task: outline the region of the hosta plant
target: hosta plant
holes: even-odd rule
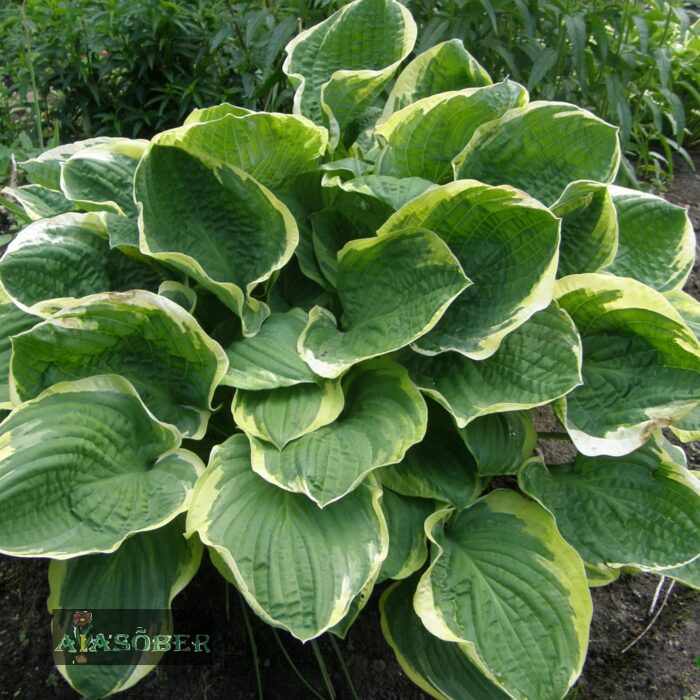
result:
[[[700,485],[682,455],[660,432],[669,425],[684,440],[700,437],[700,306],[681,290],[694,261],[694,235],[685,211],[655,196],[613,186],[621,155],[615,128],[571,104],[529,101],[526,88],[508,80],[495,83],[458,41],[446,42],[410,59],[417,33],[409,12],[394,0],[357,0],[290,42],[284,67],[296,91],[294,114],[256,113],[227,103],[193,112],[182,126],[145,141],[102,138],[59,147],[23,164],[30,185],[7,190],[28,221],[0,260],[0,403],[10,412],[0,427],[0,551],[12,556],[49,558],[50,608],[165,608],[196,572],[203,550],[261,618],[306,642],[326,632],[344,637],[376,585],[389,578],[381,602],[383,632],[406,672],[425,691],[438,698],[562,699],[581,672],[587,649],[592,587],[613,581],[622,570],[657,572],[696,587],[700,584]],[[105,696],[136,683],[148,666],[61,667],[75,689],[90,697]],[[568,464],[545,463],[531,409],[550,405],[579,454]]]

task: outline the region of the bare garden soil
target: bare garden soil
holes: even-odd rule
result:
[[[695,663],[700,651],[700,593],[676,584],[652,627],[627,653],[621,651],[645,629],[650,621],[649,608],[659,581],[658,575],[623,576],[608,587],[593,589],[594,613],[588,657],[582,677],[569,696],[571,700],[700,700],[700,667]],[[117,696],[125,700],[220,700],[258,698],[255,665],[240,598],[232,586],[227,586],[205,556],[201,568],[192,583],[175,599],[175,608],[212,608],[212,664],[207,666],[162,666],[130,690]],[[78,698],[53,667],[48,613],[45,602],[48,594],[47,561],[0,557],[0,699],[57,700]],[[384,585],[378,587],[346,639],[338,642],[358,698],[362,700],[411,700],[428,697],[407,679],[381,635],[377,603]],[[248,611],[256,646],[264,698],[291,700],[311,698],[313,694],[298,680],[269,628]],[[329,697],[312,649],[293,640],[287,633],[278,634],[297,669],[322,697]],[[696,230],[700,231],[700,176],[684,169],[679,172],[667,196],[672,201],[689,207]],[[352,698],[350,688],[330,642],[323,637],[318,643],[337,699]],[[697,265],[685,289],[700,300],[700,272]],[[700,444],[686,446],[689,462],[700,469]],[[0,209],[0,235],[4,227]],[[700,152],[694,160],[700,167]]]

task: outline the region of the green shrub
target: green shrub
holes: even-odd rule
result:
[[[397,71],[417,40],[414,20],[396,0],[359,0],[289,43],[284,69],[295,87],[295,115],[251,111],[227,104],[196,110],[178,127],[146,141],[104,138],[58,147],[22,164],[32,185],[8,190],[29,221],[0,260],[0,403],[12,411],[0,427],[0,551],[11,556],[49,558],[50,609],[165,609],[198,569],[203,550],[263,620],[307,641],[327,632],[344,637],[378,582],[396,579],[381,598],[383,632],[410,678],[437,698],[563,698],[584,664],[592,609],[589,587],[607,584],[625,570],[657,572],[698,588],[700,484],[660,429],[670,425],[683,440],[700,436],[700,356],[698,303],[679,291],[694,264],[694,235],[685,211],[651,195],[613,186],[621,155],[615,128],[571,103],[531,101],[525,87],[511,81],[495,82],[457,40],[434,46]],[[145,668],[67,664],[58,669],[83,696],[101,697],[134,684]],[[530,409],[550,404],[579,454],[569,465],[544,464]]]

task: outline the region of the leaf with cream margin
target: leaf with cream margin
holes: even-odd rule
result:
[[[283,70],[296,90],[294,98],[294,113],[304,115],[319,125],[324,123],[329,129],[331,150],[338,145],[340,135],[351,122],[361,116],[379,94],[401,63],[413,49],[417,32],[415,23],[409,11],[395,0],[356,0],[341,8],[326,20],[302,32],[287,45]]]
[[[528,409],[548,403],[566,394],[581,383],[581,346],[579,337],[570,317],[553,302],[548,308],[533,315],[527,322],[505,337],[497,352],[485,360],[475,361],[457,353],[450,352],[430,357],[416,353],[404,352],[399,359],[421,390],[446,408],[454,417],[458,426],[462,428],[479,416],[508,411]]]
[[[619,229],[619,242],[615,257],[606,267],[604,271],[623,277],[631,277],[661,292],[679,289],[684,285],[691,271],[695,257],[696,239],[690,219],[686,210],[652,194],[611,185],[610,190],[616,211]]]
[[[381,489],[371,478],[338,502],[321,509],[305,496],[280,489],[264,480],[251,470],[249,445],[244,435],[235,435],[213,449],[208,467],[197,483],[188,515],[188,533],[198,532],[203,543],[215,549],[233,577],[239,590],[256,613],[269,624],[285,629],[302,641],[318,637],[345,617],[354,599],[377,574],[388,551],[388,532],[380,505]]]
[[[505,337],[550,303],[553,295],[558,257],[559,221],[537,201],[509,187],[496,187],[465,179],[438,187],[412,200],[387,220],[378,232],[379,236],[404,228],[423,228],[434,232],[448,245],[472,283],[448,308],[434,327],[414,343],[416,351],[430,355],[454,350],[476,361],[493,355]]]
[[[55,383],[102,374],[118,374],[132,383],[146,404],[159,420],[175,425],[185,437],[200,439],[204,436],[212,408],[211,404],[214,392],[226,370],[228,363],[224,350],[204,332],[196,320],[176,303],[146,291],[137,290],[124,293],[109,293],[90,296],[65,306],[50,318],[14,339],[11,369],[11,392],[22,401],[32,398]]]
[[[173,599],[191,580],[199,567],[203,547],[197,538],[183,538],[184,516],[179,516],[163,528],[130,536],[116,552],[109,555],[93,554],[62,561],[54,560],[49,565],[50,594],[47,603],[50,612],[88,609],[96,612],[93,623],[100,624],[100,610],[109,610],[108,619],[114,619],[112,611],[119,610],[120,622],[132,621],[148,631],[150,638],[162,634],[173,635],[173,622],[170,607]],[[122,651],[119,655],[131,662],[123,664],[57,664],[58,671],[77,692],[86,697],[103,697],[125,690],[138,682],[156,666],[163,652]]]
[[[0,552],[14,556],[65,559],[86,554],[115,551],[130,534],[160,528],[188,508],[194,483],[205,467],[194,453],[179,448],[182,436],[174,427],[160,422],[150,413],[129,381],[115,375],[103,375],[75,381],[56,384],[38,397],[19,406],[0,425],[0,480],[4,484],[0,496]]]
[[[658,292],[633,279],[592,273],[565,277],[557,283],[556,295],[558,303],[569,312],[581,335],[583,348],[582,383],[553,407],[578,450],[586,455],[624,455],[643,445],[657,427],[668,426],[681,419],[696,406],[700,395],[700,344],[671,304]]]
[[[253,290],[289,261],[299,238],[296,222],[286,206],[267,189],[241,170],[221,163],[196,157],[181,148],[154,144],[150,146],[137,169],[135,179],[135,198],[141,208],[139,220],[140,247],[143,252],[184,272],[214,294],[241,318],[245,335],[254,335],[270,312],[268,306],[252,296]]]
[[[480,127],[465,148],[454,160],[455,178],[471,178],[495,185],[508,184],[521,189],[548,206],[556,202],[570,183],[579,180],[592,180],[604,183],[612,182],[618,170],[621,155],[616,128],[583,109],[567,103],[538,101],[521,108],[512,110],[504,116]]]
[[[426,521],[426,532],[431,542],[431,566],[421,579],[414,600],[414,607],[429,632],[446,641],[458,642],[471,661],[515,700],[530,698],[563,698],[580,674],[586,654],[592,606],[582,561],[576,552],[561,536],[551,515],[539,505],[511,491],[501,489],[492,492],[462,511],[444,510],[437,512]]]
[[[0,194],[11,196],[21,207],[30,221],[46,218],[73,211],[75,207],[73,203],[67,200],[63,193],[46,188],[40,185],[30,184],[18,187],[6,187],[0,190]]]
[[[339,252],[336,285],[343,311],[341,329],[330,312],[320,307],[311,309],[308,324],[299,339],[298,349],[303,359],[315,373],[328,378],[335,378],[357,362],[394,351],[409,344],[431,329],[438,321],[450,304],[470,283],[463,273],[458,261],[439,237],[429,231],[404,229],[379,237],[351,241]]]
[[[342,385],[345,402],[344,410],[335,421],[290,443],[281,450],[250,435],[253,470],[278,487],[305,494],[322,508],[342,498],[353,490],[374,470],[400,461],[410,446],[419,442],[426,432],[427,412],[424,400],[401,366],[385,358],[378,358],[355,367],[343,378]]]
[[[238,117],[245,116],[254,113],[254,111],[225,102],[214,106],[194,109],[186,118],[183,123],[183,126],[188,126],[220,119],[223,117],[230,115]]]
[[[503,116],[513,109],[528,104],[528,94],[524,87],[510,80],[506,80],[497,84],[442,93],[423,98],[394,113],[376,129],[376,136],[383,148],[375,169],[378,174],[400,177],[420,177],[436,183],[444,183],[453,179],[452,160],[463,150],[479,127]]]
[[[0,288],[0,410],[12,408],[9,384],[10,364],[12,353],[11,338],[33,327],[40,319],[18,308]]]

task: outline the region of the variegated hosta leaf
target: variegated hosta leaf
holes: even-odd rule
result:
[[[670,428],[673,434],[683,443],[688,443],[696,440],[700,440],[700,404],[699,404],[680,419],[673,424]]]
[[[384,147],[376,167],[377,173],[399,177],[417,176],[439,184],[453,180],[452,160],[461,152],[480,126],[495,119],[499,119],[510,110],[527,104],[528,94],[524,87],[514,82],[507,80],[498,84],[443,93],[423,98],[396,112],[377,128],[376,136]]]
[[[463,427],[479,416],[506,411],[526,409],[545,404],[568,393],[581,382],[581,343],[571,318],[553,302],[548,308],[533,315],[527,322],[505,337],[497,352],[485,360],[475,361],[457,353],[450,352],[431,357],[414,353],[402,355],[401,362],[408,368],[411,378],[425,393],[434,398],[452,413],[459,427]]]
[[[166,146],[177,146],[200,158],[215,160],[239,168],[255,178],[261,184],[274,190],[294,179],[297,175],[312,170],[327,148],[327,131],[302,116],[268,113],[251,113],[244,115],[228,114],[217,119],[194,123],[163,132],[153,139],[154,143]]]
[[[562,218],[558,273],[558,277],[587,272],[594,272],[612,262],[618,247],[618,231],[617,216],[609,186],[591,181],[577,181],[568,185],[563,193],[551,208],[553,214]]]
[[[617,172],[620,160],[620,150],[617,135],[617,129],[587,111],[570,104],[540,101],[512,111],[503,117],[481,127],[454,161],[456,178],[471,178],[495,185],[510,184],[524,191],[549,206],[555,202],[570,183],[577,180],[593,180],[604,183],[612,182]]]
[[[183,126],[187,126],[217,120],[229,115],[240,117],[255,113],[250,110],[225,102],[215,106],[204,108],[200,108],[193,110],[183,122]]]
[[[492,84],[491,78],[482,66],[466,50],[460,39],[453,39],[436,45],[420,54],[407,65],[397,79],[387,100],[384,110],[383,119],[387,118],[393,113],[420,99],[441,93],[468,88],[485,86]]]
[[[138,251],[139,245],[139,231],[137,219],[119,215],[107,211],[103,215],[103,219],[109,239],[110,247],[115,248],[119,247],[121,250],[128,249]]]
[[[128,538],[117,551],[107,556],[98,554],[88,555],[65,561],[52,561],[49,567],[50,594],[47,602],[50,612],[57,609],[94,610],[93,622],[99,624],[100,609],[124,610],[127,618],[136,617],[150,636],[173,633],[172,616],[169,611],[172,600],[192,579],[200,564],[203,548],[197,537],[187,540],[183,537],[184,517],[180,516],[171,523],[154,531],[141,533]],[[154,668],[155,663],[145,663],[146,659],[156,661],[159,654],[145,651],[138,665],[73,664],[57,666],[58,670],[73,688],[84,697],[103,697],[130,688]],[[145,611],[138,614],[130,613],[137,610]]]
[[[659,293],[635,280],[603,274],[585,274],[566,277],[557,283],[558,303],[570,313],[583,339],[583,383],[556,405],[555,410],[578,450],[587,455],[624,455],[643,445],[656,427],[669,425],[682,418],[697,404],[700,393],[700,344],[668,301]]]
[[[298,227],[289,210],[268,190],[239,169],[217,162],[196,157],[179,147],[155,145],[149,147],[137,170],[135,178],[135,198],[142,208],[140,218],[140,246],[142,251],[184,272],[214,294],[241,318],[245,335],[254,335],[270,311],[266,305],[251,296],[256,286],[266,280],[289,260],[298,242]]]
[[[350,604],[348,611],[342,619],[327,631],[344,640],[349,630],[369,600],[375,586],[376,578],[371,579]]]
[[[425,228],[440,236],[460,262],[465,273],[473,283],[450,306],[432,330],[414,343],[417,351],[430,355],[452,350],[474,359],[484,359],[496,352],[504,337],[521,325],[536,312],[548,306],[553,296],[559,239],[559,221],[537,201],[508,187],[494,187],[465,179],[432,190],[406,204],[387,221],[378,232],[379,236],[404,228]]]
[[[506,700],[511,697],[491,682],[470,659],[459,644],[444,641],[429,632],[413,609],[413,597],[418,577],[394,584],[385,591],[379,602],[382,631],[403,670],[413,682],[432,697],[442,700]]]
[[[663,294],[666,298],[681,316],[688,327],[692,331],[696,337],[700,337],[700,302],[687,293],[680,290],[674,290]]]
[[[318,124],[328,124],[330,132],[330,144],[333,149],[338,143],[342,131],[368,108],[413,48],[417,32],[415,23],[409,11],[395,0],[355,0],[342,8],[325,21],[304,31],[286,46],[287,57],[282,67],[296,90],[294,101],[294,113],[304,115]]]
[[[214,548],[231,572],[240,591],[258,615],[270,624],[284,628],[303,641],[319,636],[344,618],[353,600],[377,574],[388,550],[388,533],[380,505],[381,489],[371,478],[346,497],[322,510],[302,494],[294,494],[271,485],[251,470],[249,445],[244,435],[235,435],[213,450],[208,467],[197,483],[188,516],[187,526],[189,533],[197,531],[205,544]]]
[[[597,568],[632,566],[648,572],[685,564],[700,555],[700,482],[686,469],[676,464],[656,445],[650,444],[622,457],[587,457],[579,455],[573,464],[547,466],[537,457],[524,464],[519,474],[519,482],[522,489],[538,501],[554,515],[559,531],[587,563]]]
[[[308,321],[308,314],[300,309],[293,309],[284,313],[272,313],[254,337],[237,340],[230,344],[225,351],[229,360],[228,371],[221,381],[223,385],[256,391],[307,383],[314,383],[319,379],[297,353],[298,340]]]
[[[317,384],[304,384],[261,391],[237,390],[232,407],[233,416],[238,426],[249,435],[271,443],[281,451],[288,443],[335,421],[344,408],[344,398],[339,379],[322,381]]]
[[[16,409],[0,424],[0,480],[3,485],[0,495],[0,552],[18,556],[40,556],[64,559],[95,552],[112,552],[132,533],[159,528],[187,509],[194,484],[204,467],[196,455],[179,447],[182,438],[176,429],[160,422],[149,412],[129,382],[115,375],[104,375],[72,382],[59,383]]]
[[[61,192],[38,185],[31,184],[18,187],[6,187],[0,190],[0,194],[10,195],[21,206],[29,220],[33,221],[54,216],[75,210],[73,203],[68,201]]]
[[[178,282],[171,280],[166,280],[160,284],[158,291],[158,295],[166,298],[178,305],[190,314],[194,312],[197,304],[197,294],[192,288]]]
[[[615,581],[619,578],[622,572],[622,569],[613,569],[605,566],[597,568],[587,565],[584,561],[584,567],[589,588],[594,588],[606,586]]]
[[[695,257],[696,240],[692,225],[685,209],[649,193],[614,186],[610,188],[617,215],[619,230],[619,244],[614,260],[604,268],[606,272],[635,279],[662,292],[681,288],[689,276]]]
[[[10,361],[12,353],[11,337],[32,328],[40,319],[25,312],[17,307],[7,296],[0,286],[0,410],[11,408],[9,385]]]
[[[449,413],[433,402],[428,402],[428,425],[425,439],[410,448],[400,463],[386,467],[379,474],[382,483],[399,494],[444,502],[459,508],[465,507],[476,499],[485,486],[485,480],[479,477],[473,457],[467,449],[457,430]]]
[[[427,412],[424,400],[415,386],[411,383],[405,370],[393,361],[382,358],[366,362],[350,371],[343,380],[345,407],[338,420],[290,443],[282,450],[251,436],[252,466],[256,472],[272,483],[284,489],[304,493],[322,507],[340,499],[355,488],[373,470],[400,461],[409,447],[422,439],[426,431]]]
[[[226,370],[227,358],[222,348],[205,334],[195,319],[177,304],[159,295],[138,290],[124,293],[109,293],[90,296],[66,306],[50,318],[15,339],[11,368],[11,391],[21,400],[30,399],[57,382],[110,373],[121,375],[133,384],[146,404],[159,420],[175,425],[185,436],[198,439],[204,436],[210,413],[213,394]]]
[[[149,266],[110,249],[103,217],[92,212],[87,214],[69,213],[37,221],[24,228],[8,246],[0,262],[0,283],[17,306],[31,313],[46,317],[71,300],[92,294],[110,291],[123,291],[136,288],[156,290],[160,280],[158,274]]]
[[[388,579],[402,579],[408,577],[420,568],[426,560],[428,553],[424,528],[424,521],[436,510],[430,500],[399,495],[387,488],[383,488],[382,507],[387,522],[389,537],[389,549],[380,571],[378,582]]]
[[[540,506],[511,491],[496,490],[459,513],[449,509],[437,512],[426,521],[426,532],[433,545],[431,566],[421,579],[414,601],[416,611],[429,631],[445,641],[458,642],[472,661],[514,698],[563,698],[580,673],[586,653],[592,606],[582,561],[574,549],[561,537],[551,515]]]
[[[696,590],[700,590],[700,556],[688,564],[682,566],[664,570],[661,574]]]
[[[470,284],[453,254],[439,237],[429,231],[404,229],[379,237],[350,241],[339,254],[336,284],[343,311],[340,330],[333,315],[325,309],[316,307],[310,311],[308,323],[299,340],[299,353],[315,373],[332,379],[359,361],[391,352],[405,346],[424,334],[436,324],[451,302]]]
[[[142,140],[121,139],[83,149],[73,155],[61,166],[61,188],[66,197],[84,209],[105,210],[132,218],[136,218],[137,212],[133,196],[133,183],[135,170],[149,142]]]
[[[537,442],[537,433],[530,414],[524,411],[516,411],[490,414],[477,418],[460,430],[462,438],[474,457],[478,473],[482,475],[494,475],[515,474],[525,460],[532,454]]]

